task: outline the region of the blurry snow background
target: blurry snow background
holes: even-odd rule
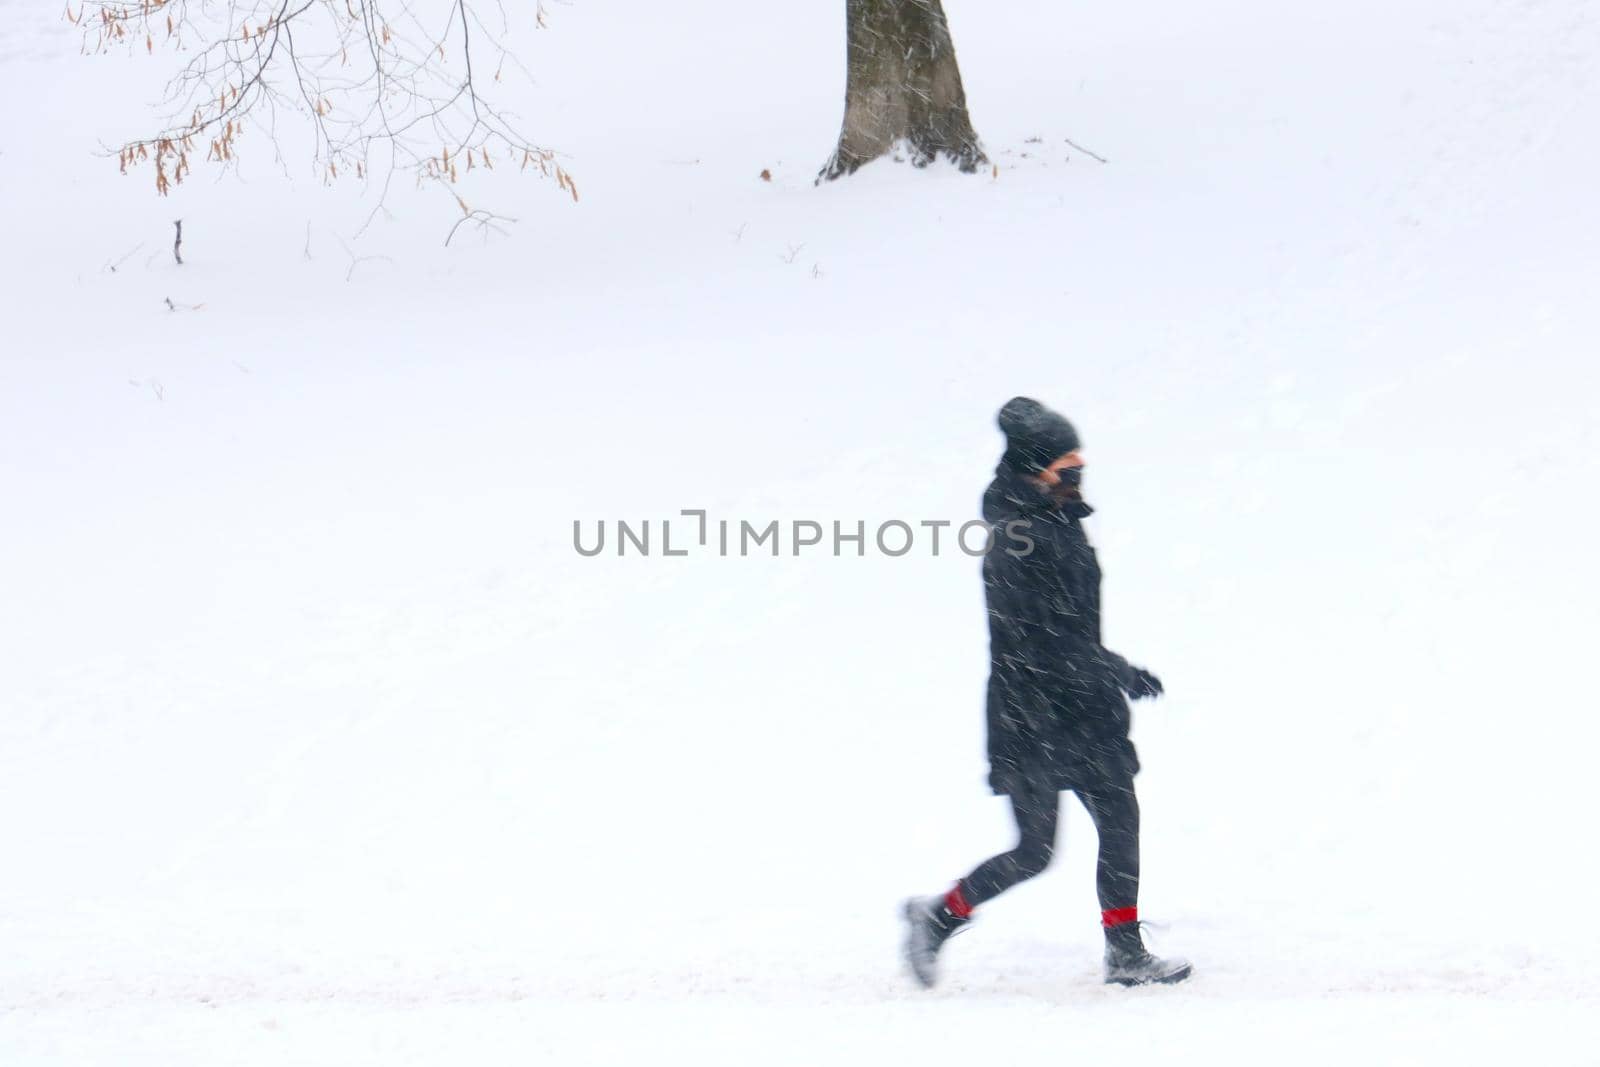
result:
[[[1600,913],[1594,906],[1596,539],[1600,14],[1588,0],[1068,5],[946,0],[974,117],[999,177],[883,165],[814,189],[843,109],[842,3],[572,3],[522,43],[539,84],[511,100],[532,136],[565,152],[583,202],[528,177],[472,175],[465,198],[520,220],[507,239],[442,241],[458,210],[440,191],[403,188],[358,240],[373,193],[319,185],[286,139],[287,179],[255,132],[237,179],[202,168],[167,201],[93,152],[141,128],[173,56],[87,59],[57,9],[3,0],[0,305],[0,1060],[9,1065],[985,1062],[1591,1062]],[[1146,853],[1143,913],[1170,925],[1155,946],[1197,961],[1188,986],[1129,992],[1100,986],[1092,827],[1072,801],[1055,869],[996,903],[948,952],[940,990],[915,991],[897,968],[898,899],[936,890],[1012,839],[1006,808],[983,784],[984,619],[976,562],[964,556],[580,559],[570,524],[710,509],[713,519],[966,520],[1001,448],[992,413],[1019,392],[1068,412],[1085,435],[1110,645],[1162,674],[1169,697],[1136,707]],[[184,267],[168,254],[175,217],[185,219]]]

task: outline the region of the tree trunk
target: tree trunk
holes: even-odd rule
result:
[[[925,166],[943,154],[969,173],[987,160],[971,124],[951,36],[940,0],[846,0],[848,23],[848,66],[845,116],[836,152],[821,172],[817,181],[836,179],[904,144],[914,165]]]

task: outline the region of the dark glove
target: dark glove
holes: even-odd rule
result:
[[[1131,699],[1158,697],[1163,694],[1164,688],[1159,678],[1146,669],[1129,665],[1122,682],[1122,687]]]

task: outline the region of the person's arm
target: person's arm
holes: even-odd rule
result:
[[[1159,678],[1147,669],[1133,665],[1124,657],[1100,645],[1100,655],[1120,687],[1131,699],[1160,696],[1165,691]]]
[[[1092,675],[1115,687],[1132,699],[1160,696],[1163,692],[1162,682],[1152,672],[1132,664],[1124,657],[1085,637],[1075,634],[1063,634],[1064,642],[1062,654],[1073,669],[1086,675],[1084,684],[1092,684]],[[1057,560],[1053,562],[1053,572],[1059,581],[1059,594],[1070,603],[1072,599],[1072,586],[1059,569],[1072,564]]]

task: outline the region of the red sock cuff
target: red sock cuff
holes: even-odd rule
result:
[[[1110,928],[1137,921],[1137,906],[1120,908],[1108,909],[1102,912],[1103,927]]]
[[[959,881],[945,896],[944,903],[951,915],[960,919],[968,918],[971,914],[973,909],[966,899],[961,885]]]

